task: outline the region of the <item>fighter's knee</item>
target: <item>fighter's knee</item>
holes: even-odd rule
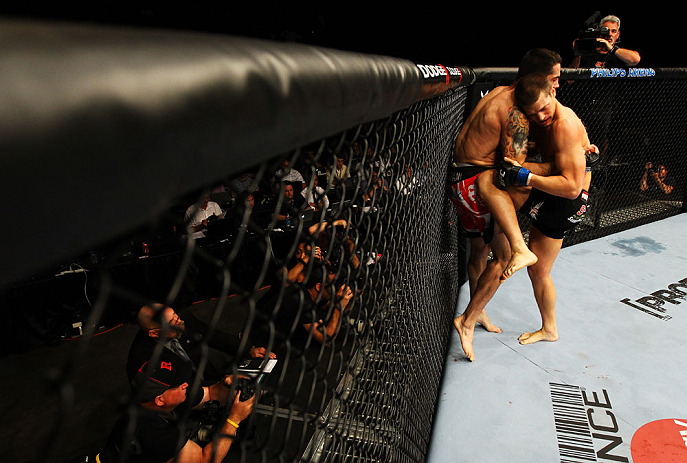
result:
[[[535,264],[527,267],[527,272],[530,279],[534,281],[537,280],[542,280],[548,277],[549,273],[547,270]]]

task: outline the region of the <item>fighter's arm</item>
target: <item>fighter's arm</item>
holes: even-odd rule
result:
[[[552,175],[555,171],[555,165],[551,159],[545,158],[542,155],[536,142],[531,139],[528,140],[527,151],[527,159],[531,159],[520,164],[525,168],[535,174],[545,176]]]
[[[558,171],[558,175],[544,176],[534,174],[530,177],[529,186],[553,195],[573,199],[578,197],[582,189],[585,177],[585,169],[586,163],[580,126],[573,120],[565,119],[558,123],[552,133],[552,148],[554,152],[554,161]]]
[[[521,165],[523,167],[538,175],[547,176],[557,173],[556,167],[555,163],[548,159],[541,161],[526,162]],[[596,145],[589,143],[584,149],[586,164],[586,170],[589,171],[598,163],[599,150]],[[532,151],[532,147],[530,147],[530,152]]]
[[[548,176],[554,174],[555,165],[550,162],[526,162],[521,165],[530,171],[534,174],[541,176]]]

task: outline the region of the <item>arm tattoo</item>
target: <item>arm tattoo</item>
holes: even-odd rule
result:
[[[501,149],[503,157],[508,157],[516,159],[520,159],[527,154],[527,141],[529,133],[529,123],[526,117],[518,108],[514,106],[509,111],[507,116],[505,133],[501,141]]]

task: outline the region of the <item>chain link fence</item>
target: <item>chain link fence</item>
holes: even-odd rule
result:
[[[66,280],[90,280],[76,295],[100,294],[92,307],[73,308],[74,318],[59,317],[53,330],[56,336],[78,335],[71,322],[82,323],[86,337],[113,326],[136,323],[134,310],[145,303],[168,300],[183,318],[197,317],[212,329],[243,340],[239,352],[255,345],[276,353],[277,366],[253,385],[261,397],[240,446],[233,447],[226,461],[423,461],[429,441],[433,411],[459,289],[459,255],[455,216],[443,188],[464,106],[465,88],[416,104],[386,119],[366,124],[279,157],[187,197],[169,217],[155,225],[153,234],[143,232],[89,253],[75,268],[88,271],[13,286],[4,296],[15,308],[49,291],[45,285],[54,285],[72,296],[79,285]],[[353,292],[333,332],[320,341],[303,327],[312,308],[324,325],[333,317],[331,305],[341,298],[342,287]],[[220,206],[224,218],[210,219],[193,241],[184,237],[206,197]],[[73,369],[96,353],[80,351],[71,359],[54,387],[80,389],[81,376]],[[72,416],[80,401],[69,395],[61,396],[64,418]],[[242,358],[225,351],[226,374],[235,373]],[[322,287],[314,296],[306,282],[316,279]],[[293,305],[283,294],[293,287],[298,304]],[[314,191],[315,199],[289,202],[295,195],[304,197]],[[337,180],[337,161],[349,174]],[[212,368],[212,353],[198,360]],[[52,441],[48,448],[62,448],[58,441]],[[289,162],[289,179],[281,169]],[[215,420],[202,414],[198,420]],[[206,372],[200,376],[217,379]]]
[[[593,174],[590,196],[594,196],[590,215],[566,241],[567,245],[599,237],[674,215],[683,212],[687,163],[680,154],[680,148],[687,140],[687,132],[683,121],[687,99],[687,80],[671,77],[668,71],[666,75],[653,79],[627,77],[618,79],[565,81],[560,88],[560,101],[575,110],[586,126],[592,142],[599,147],[601,154],[600,163]]]
[[[3,400],[4,419],[12,423],[1,439],[5,461],[63,462],[68,461],[147,461],[144,429],[163,429],[159,443],[173,436],[172,451],[190,440],[201,447],[216,445],[225,431],[224,419],[237,407],[217,397],[190,411],[200,391],[251,391],[258,400],[241,424],[224,461],[423,461],[428,446],[434,409],[460,285],[460,251],[454,211],[444,188],[467,93],[460,70],[295,46],[265,48],[260,42],[171,34],[153,35],[79,28],[40,29],[44,40],[25,45],[22,37],[38,37],[34,29],[4,24],[22,54],[13,49],[5,55],[34,62],[34,51],[70,43],[75,60],[45,64],[68,87],[54,124],[67,123],[66,130],[38,130],[29,138],[6,120],[6,150],[24,159],[41,156],[46,145],[54,146],[56,155],[84,154],[89,162],[73,166],[102,192],[57,194],[58,201],[80,196],[72,207],[90,206],[91,215],[60,230],[63,246],[44,256],[40,246],[21,256],[14,271],[3,272],[2,304],[10,326],[2,345],[4,365],[14,378],[2,386],[6,399],[23,389],[32,397],[28,404]],[[140,82],[148,81],[147,71],[178,91],[172,102],[166,89],[155,108],[156,87],[147,90],[153,94],[117,101],[124,89],[84,59],[111,52],[113,42],[121,46],[110,59],[117,66],[142,66],[138,50],[160,46],[150,70],[140,68]],[[238,79],[234,67],[250,46],[259,66],[275,55],[298,63],[291,75],[254,72],[267,82],[262,91],[274,91],[271,112],[259,108],[259,98],[222,88]],[[211,86],[199,72],[199,81],[180,87],[164,79],[169,43],[178,39],[182,51],[193,45],[192,65],[227,63],[228,74]],[[192,366],[183,404],[165,413],[149,414],[147,390],[136,387],[142,373],[173,388],[178,384],[161,377],[163,370],[178,371],[181,363]],[[229,136],[212,120],[225,118],[217,99],[233,111],[247,107],[230,100],[224,91],[248,100],[253,111],[233,119]],[[83,72],[80,81],[102,84],[101,96],[79,95],[91,104],[73,104],[71,76]],[[169,163],[182,167],[184,185],[171,183],[184,194],[163,197],[170,181],[155,173],[169,170]],[[108,160],[111,146],[114,158],[127,163],[123,185],[109,198],[109,183],[120,166]],[[221,139],[243,137],[227,162],[220,153],[228,148],[198,133]],[[141,179],[144,200],[151,199],[156,212],[143,221],[130,219],[147,206],[135,184]],[[18,99],[28,106],[36,92],[21,94],[23,82],[6,76],[8,86],[16,85]],[[232,132],[247,121],[258,127],[266,120],[262,134]],[[158,152],[157,139],[178,141],[180,148],[164,141],[157,168],[147,170]],[[62,181],[79,188],[70,169],[61,169]],[[37,101],[27,116],[45,111],[46,102]],[[184,330],[165,309],[170,306],[184,322]],[[92,173],[110,169],[113,174],[93,180]],[[232,386],[213,389],[227,374]],[[180,70],[174,61],[169,79],[178,79]],[[156,309],[144,322],[141,306]],[[122,133],[123,140],[109,138],[125,128],[136,133]],[[192,118],[205,116],[213,131]],[[179,354],[171,338],[178,338],[185,352]],[[7,168],[7,190],[16,181]],[[97,144],[101,129],[110,143]],[[190,114],[176,115],[176,103]],[[165,461],[168,455],[160,449],[155,456]],[[160,370],[147,371],[144,366],[159,364]],[[43,234],[45,244],[56,237]]]

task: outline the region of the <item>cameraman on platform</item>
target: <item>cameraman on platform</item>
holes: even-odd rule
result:
[[[600,20],[598,29],[589,29],[583,33],[586,37],[576,39],[573,43],[575,55],[570,67],[577,68],[622,68],[630,66],[635,66],[639,63],[641,58],[638,52],[618,46],[620,35],[620,19],[613,15],[609,15]]]

